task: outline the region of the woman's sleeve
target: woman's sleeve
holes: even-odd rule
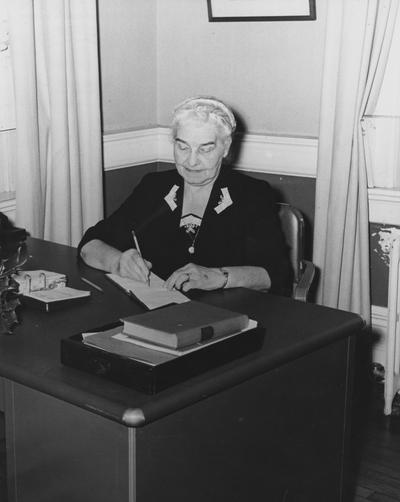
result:
[[[246,229],[246,260],[250,264],[263,267],[267,270],[271,280],[271,285],[270,292],[276,294],[290,296],[292,291],[293,274],[290,263],[288,249],[282,230],[278,213],[278,209],[273,192],[268,183],[260,181],[253,188],[251,195],[251,200],[249,204]]]
[[[132,246],[132,240],[131,229],[136,227],[141,220],[144,207],[149,196],[149,191],[148,189],[150,184],[148,179],[149,175],[146,175],[141,181],[133,190],[130,195],[117,210],[108,217],[100,221],[95,225],[87,229],[78,246],[78,256],[80,256],[80,250],[89,241],[96,239],[100,240],[119,250],[124,251]]]

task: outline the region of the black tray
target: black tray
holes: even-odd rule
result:
[[[100,376],[148,394],[154,394],[169,387],[216,367],[256,351],[262,347],[265,335],[265,330],[259,326],[233,336],[205,346],[200,349],[156,365],[152,365],[126,357],[120,356],[83,343],[81,334],[75,335],[65,339],[61,340],[61,363]],[[117,326],[119,322],[97,329],[100,330]]]

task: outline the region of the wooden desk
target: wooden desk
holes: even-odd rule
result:
[[[203,301],[245,312],[265,325],[267,333],[263,349],[151,397],[60,364],[60,339],[142,310],[99,272],[76,264],[75,249],[31,239],[28,248],[32,258],[27,268],[44,268],[67,273],[70,286],[89,289],[79,278],[81,273],[104,288],[104,294],[94,290],[88,303],[48,314],[24,308],[20,313],[21,323],[14,335],[0,337],[0,373],[3,385],[6,428],[9,501],[128,502],[283,501],[288,502],[341,501],[348,442],[354,336],[362,329],[362,321],[356,315],[243,289],[229,290],[196,295]]]

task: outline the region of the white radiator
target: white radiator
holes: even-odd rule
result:
[[[385,415],[390,415],[392,411],[392,402],[395,394],[400,388],[400,287],[400,237],[393,238],[390,254],[389,277],[388,300],[387,346],[386,351],[385,379],[384,390],[384,398],[385,404],[384,411]]]

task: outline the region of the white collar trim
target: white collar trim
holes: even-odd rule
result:
[[[223,211],[228,207],[233,204],[233,202],[229,193],[229,191],[227,187],[223,187],[225,188],[221,188],[221,192],[220,199],[217,205],[214,209],[217,214],[219,214]]]
[[[177,198],[177,191],[179,188],[179,186],[174,184],[170,191],[168,193],[164,198],[164,199],[172,211],[176,210],[177,204],[176,202]]]

